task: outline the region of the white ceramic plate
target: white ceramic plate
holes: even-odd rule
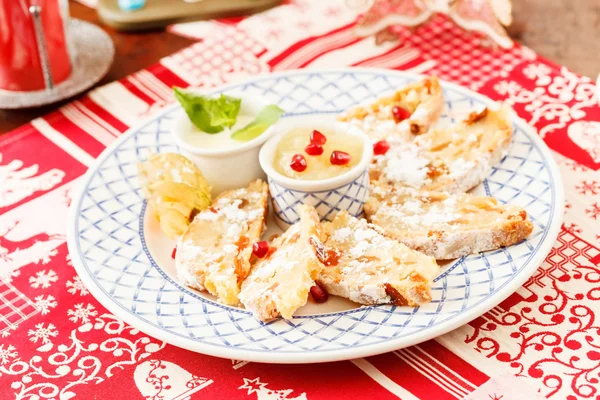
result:
[[[73,263],[79,275],[92,294],[115,315],[144,332],[176,346],[202,353],[241,360],[278,363],[302,363],[332,361],[367,356],[402,348],[430,339],[467,323],[499,303],[526,281],[543,261],[554,243],[562,221],[564,197],[558,169],[547,147],[522,120],[515,119],[513,143],[509,153],[475,192],[494,196],[502,202],[524,206],[535,225],[534,233],[525,241],[510,247],[459,259],[445,265],[432,286],[433,301],[419,308],[390,306],[360,307],[336,297],[321,305],[310,303],[299,311],[294,319],[260,323],[246,310],[219,304],[211,297],[177,284],[171,254],[174,244],[163,236],[153,218],[146,215],[146,207],[136,176],[136,163],[147,156],[148,151],[159,152],[178,151],[168,130],[178,106],[173,106],[139,127],[129,130],[104,152],[84,177],[71,209],[68,244]],[[244,82],[215,89],[215,93],[228,90],[255,91],[287,110],[286,118],[316,118],[331,117],[352,105],[364,102],[420,78],[416,75],[386,70],[358,69],[321,71],[303,70],[257,77]],[[469,110],[493,103],[488,98],[453,84],[442,83],[447,104],[444,121],[464,116]]]

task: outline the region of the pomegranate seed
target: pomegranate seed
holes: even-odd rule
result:
[[[311,143],[305,147],[305,152],[309,155],[313,156],[317,156],[322,154],[324,150],[322,146],[318,144],[314,143]]]
[[[385,140],[380,140],[373,145],[373,154],[376,155],[385,155],[390,148],[390,144]]]
[[[398,123],[410,117],[410,112],[404,108],[399,106],[394,106],[392,109],[392,114],[394,119],[396,123]]]
[[[310,292],[312,296],[314,301],[317,303],[323,303],[327,301],[329,296],[327,292],[322,287],[317,284],[316,284],[310,288]]]
[[[334,165],[345,165],[349,163],[351,159],[351,157],[348,153],[341,151],[336,151],[333,151],[330,157],[330,163]]]
[[[259,258],[263,258],[267,253],[269,250],[269,245],[267,241],[262,241],[260,242],[255,242],[252,247],[252,252],[255,256]]]
[[[327,140],[326,136],[317,130],[313,130],[313,131],[310,136],[310,142],[313,144],[323,145],[325,144]]]
[[[307,166],[306,160],[303,155],[299,154],[297,154],[293,156],[291,161],[290,166],[294,171],[298,172],[302,172],[306,170]]]
[[[174,247],[174,248],[171,255],[172,259],[175,259],[177,250],[177,247]]]

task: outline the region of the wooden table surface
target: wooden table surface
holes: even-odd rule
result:
[[[518,40],[543,56],[565,66],[578,73],[594,78],[600,73],[600,0],[513,0],[514,8],[515,29],[519,31]],[[111,36],[116,48],[115,60],[108,74],[100,81],[98,86],[116,80],[157,62],[161,58],[189,45],[193,41],[162,31],[139,33],[119,33],[108,27],[102,27]],[[11,111],[0,111],[0,134],[7,132],[55,109],[66,102],[34,109]],[[99,24],[98,18],[94,10],[75,2],[70,1],[71,15],[76,18]]]

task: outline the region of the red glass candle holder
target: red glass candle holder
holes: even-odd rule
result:
[[[33,91],[51,89],[57,84],[68,78],[71,73],[71,55],[69,49],[66,30],[68,25],[68,0],[0,0],[0,89],[11,91]]]

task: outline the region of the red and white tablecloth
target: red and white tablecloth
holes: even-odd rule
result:
[[[600,110],[592,83],[518,45],[509,50],[481,47],[479,39],[460,30],[441,15],[407,36],[401,44],[387,43],[376,47],[373,38],[358,39],[351,32],[357,15],[340,1],[297,1],[249,18],[191,23],[171,27],[172,32],[200,39],[195,44],[140,72],[102,87],[48,115],[0,137],[0,399],[75,398],[169,399],[202,398],[239,399],[488,399],[600,399],[600,267]],[[67,213],[72,187],[103,149],[127,129],[173,101],[170,86],[213,86],[261,73],[296,68],[322,68],[343,66],[381,67],[434,74],[511,104],[519,115],[536,127],[554,154],[562,172],[567,201],[565,221],[553,250],[531,279],[504,302],[467,325],[434,340],[406,349],[364,359],[317,365],[266,365],[204,356],[167,345],[117,320],[88,293],[71,265],[65,241]]]

